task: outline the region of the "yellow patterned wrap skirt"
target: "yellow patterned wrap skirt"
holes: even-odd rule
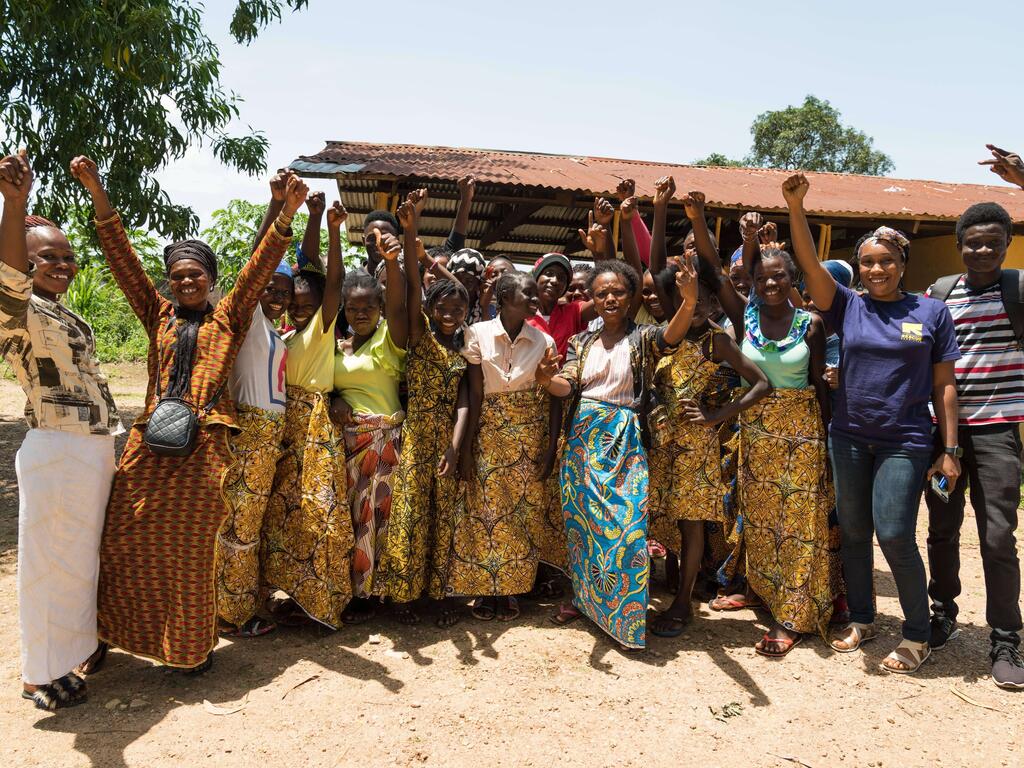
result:
[[[742,538],[745,549],[746,573],[750,586],[768,606],[775,620],[791,631],[826,634],[832,612],[838,563],[830,545],[829,514],[834,505],[834,494],[828,468],[824,428],[814,388],[776,390],[740,416],[738,480]]]
[[[550,511],[552,482],[537,479],[537,467],[546,446],[549,412],[548,394],[537,389],[486,395],[482,406],[478,433],[474,447],[476,463],[474,476],[467,481],[466,511],[455,527],[450,578],[451,590],[454,594],[482,596],[508,596],[528,592],[533,586],[539,560],[539,545],[533,538],[544,528]]]
[[[346,499],[344,451],[340,435],[330,420],[328,395],[289,385],[281,457],[278,463],[263,528],[261,559],[264,578],[269,586],[286,592],[311,618],[332,628],[340,626],[342,612],[352,597],[351,559],[354,542],[351,517]]]
[[[265,514],[271,493],[278,460],[281,454],[281,443],[286,415],[238,403],[236,420],[242,432],[229,436],[229,445],[233,461],[225,476],[223,491],[229,514],[218,535],[217,562],[216,566],[218,617],[225,622],[238,628],[255,616],[264,596],[260,571],[260,543]]]

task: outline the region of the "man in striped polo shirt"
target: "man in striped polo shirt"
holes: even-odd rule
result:
[[[1021,471],[1019,423],[1024,421],[1024,352],[1004,302],[1004,287],[1011,283],[1016,291],[1017,273],[1010,271],[1004,280],[1002,267],[1012,235],[1012,222],[1007,212],[995,203],[980,203],[967,209],[956,224],[956,240],[967,273],[940,279],[929,290],[929,295],[945,301],[953,317],[961,356],[955,369],[959,407],[959,446],[963,453],[961,461],[969,481],[971,502],[976,515],[986,587],[986,619],[991,628],[992,681],[1003,688],[1024,688],[1024,665],[1018,649],[1022,621],[1020,607],[1020,569],[1014,534],[1017,526]],[[958,634],[956,597],[961,593],[959,547],[967,483],[959,483],[946,502],[930,489],[926,494],[929,517],[928,555],[930,572],[929,593],[932,599],[931,646],[938,650]],[[945,449],[939,440],[936,451]]]

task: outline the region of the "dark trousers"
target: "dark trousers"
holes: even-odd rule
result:
[[[928,555],[930,575],[929,589],[934,613],[955,619],[959,610],[954,599],[961,594],[959,545],[965,505],[965,492],[968,485],[977,523],[986,589],[986,621],[992,628],[992,641],[1019,644],[1018,632],[1022,627],[1020,604],[1020,569],[1014,533],[1017,527],[1021,472],[1021,445],[1016,423],[979,426],[960,426],[958,441],[965,451],[961,463],[963,473],[947,504],[931,491],[926,493],[929,516]],[[942,449],[941,437],[936,437],[936,456]]]
[[[895,580],[899,599],[905,618],[902,629],[903,638],[924,643],[930,636],[926,572],[916,540],[916,525],[921,491],[929,462],[929,449],[911,449],[867,443],[832,434],[830,448],[841,537],[841,555],[851,621],[868,624],[875,620],[872,538],[875,534]]]

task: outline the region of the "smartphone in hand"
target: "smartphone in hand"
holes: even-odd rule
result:
[[[945,502],[949,502],[949,497],[948,482],[946,477],[940,473],[936,472],[931,478],[930,485],[932,492]]]

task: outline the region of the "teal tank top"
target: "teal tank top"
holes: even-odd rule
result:
[[[761,333],[759,308],[755,303],[746,308],[744,319],[745,328],[741,351],[744,356],[756,364],[764,373],[773,387],[782,388],[802,389],[810,386],[808,374],[809,370],[810,350],[805,341],[806,334],[810,327],[810,315],[804,310],[796,308],[790,330],[785,339],[775,341],[767,339]]]

